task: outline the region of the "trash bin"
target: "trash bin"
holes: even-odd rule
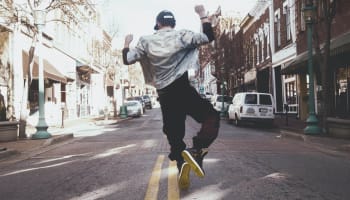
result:
[[[122,119],[127,118],[128,114],[127,113],[127,106],[123,105],[121,106],[120,107],[120,118],[124,118]]]

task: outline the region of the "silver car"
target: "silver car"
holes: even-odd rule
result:
[[[136,100],[128,100],[130,101],[126,101],[124,104],[127,108],[127,113],[129,117],[138,117],[142,116],[143,112],[143,108],[140,102]]]

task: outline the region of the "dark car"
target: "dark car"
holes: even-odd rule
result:
[[[151,109],[152,109],[152,103],[151,98],[147,95],[143,95],[142,98],[145,103],[146,108]]]
[[[128,101],[132,100],[136,100],[140,102],[141,103],[143,108],[143,112],[145,112],[146,108],[146,105],[142,97],[138,96],[133,96],[135,97],[128,97],[127,99]]]

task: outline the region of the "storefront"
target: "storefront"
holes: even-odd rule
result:
[[[349,92],[350,86],[350,31],[332,40],[331,47],[331,54],[330,65],[334,71],[333,70],[334,83],[332,84],[334,88],[334,104],[335,102],[334,109],[334,117],[345,119],[350,119],[350,90]]]
[[[335,113],[336,117],[350,119],[350,67],[350,63],[346,66],[337,68],[335,72]]]
[[[10,58],[9,49],[9,33],[7,29],[1,29],[0,25],[0,30],[4,31],[0,33],[0,84],[0,121],[7,121],[7,120],[9,116],[7,116],[8,96],[8,92],[9,88],[8,88],[10,77],[10,67],[9,63]]]

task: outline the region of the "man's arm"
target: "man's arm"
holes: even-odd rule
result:
[[[195,7],[195,11],[199,16],[202,24],[203,32],[208,38],[209,42],[213,41],[215,38],[214,33],[212,28],[211,23],[208,17],[208,15],[203,5],[196,5]]]
[[[124,45],[123,51],[122,49],[123,62],[125,65],[129,65],[132,63],[129,63],[127,59],[127,55],[130,49],[129,46],[133,39],[133,35],[132,34],[128,34],[127,36],[126,34]]]
[[[124,65],[128,65],[131,63],[128,63],[127,58],[127,53],[128,53],[130,49],[128,47],[126,48],[124,47],[122,51],[122,56]]]
[[[209,43],[213,41],[214,39],[215,41],[215,38],[213,30],[210,22],[204,22],[203,24],[202,22],[203,32],[208,38],[209,42]]]

